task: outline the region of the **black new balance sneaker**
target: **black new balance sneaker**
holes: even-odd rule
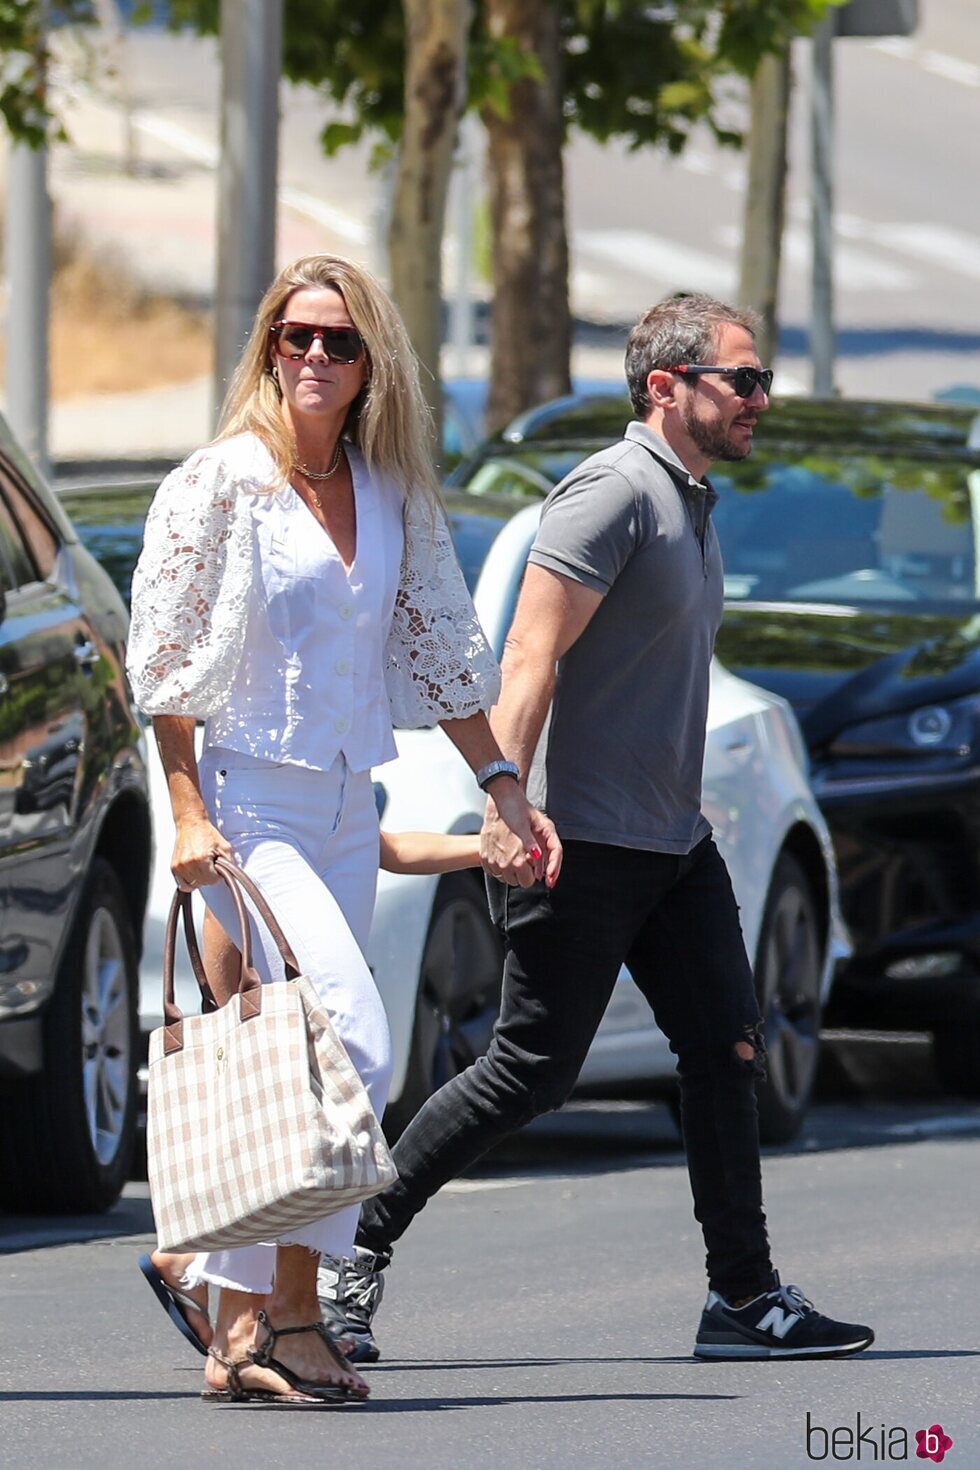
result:
[[[324,1254],[321,1259],[317,1280],[318,1296],[325,1318],[354,1342],[354,1350],[347,1355],[351,1363],[372,1363],[378,1361],[380,1354],[372,1332],[371,1324],[384,1290],[383,1270],[390,1262],[390,1254],[376,1254],[355,1246],[355,1258],[339,1258]]]
[[[702,1315],[694,1349],[695,1357],[715,1359],[746,1359],[839,1357],[859,1352],[874,1342],[874,1333],[869,1327],[835,1321],[819,1314],[796,1285],[782,1286],[777,1272],[773,1272],[773,1288],[736,1309],[714,1291],[710,1291]]]

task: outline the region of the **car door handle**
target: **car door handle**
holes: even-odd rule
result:
[[[729,752],[737,752],[748,748],[751,744],[749,737],[746,736],[734,737],[731,741],[726,743],[725,749]]]
[[[83,667],[90,667],[100,660],[101,656],[96,646],[92,641],[88,640],[75,646],[74,655],[76,662]]]

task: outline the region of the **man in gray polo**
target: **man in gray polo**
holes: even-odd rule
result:
[[[356,1261],[324,1263],[324,1304],[340,1308],[360,1342],[359,1358],[377,1357],[370,1325],[393,1244],[432,1195],[493,1145],[538,1114],[560,1106],[572,1089],[624,962],[651,1006],[678,1059],[682,1121],[696,1215],[705,1239],[709,1292],[693,1349],[698,1357],[843,1356],[873,1342],[870,1328],[827,1319],[773,1271],[763,1208],[754,1081],[764,1061],[757,1002],[728,874],[700,807],[711,654],[722,611],[722,562],[710,514],[717,496],[705,477],[711,462],[748,456],[757,417],[767,408],[772,374],[758,363],[752,316],[705,296],[672,298],[647,312],[628,337],[626,373],[636,417],[620,442],[583,462],[547,498],[503,660],[503,690],[491,721],[502,750],[516,765],[490,781],[482,848],[495,918],[505,936],[506,956],[500,1017],[488,1054],[429,1099],[394,1148],[399,1180],[363,1207]],[[528,771],[531,798],[552,816],[564,846],[563,869],[554,887],[535,881],[534,866],[495,811],[494,789]],[[516,872],[516,887],[493,880],[505,871]]]

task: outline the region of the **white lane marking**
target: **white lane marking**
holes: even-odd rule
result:
[[[964,1132],[974,1132],[980,1129],[980,1118],[976,1115],[965,1117],[958,1114],[922,1119],[916,1122],[890,1125],[884,1131],[891,1136],[910,1136],[940,1134],[952,1134]]]
[[[949,80],[974,88],[980,87],[980,66],[956,57],[934,51],[927,51],[921,59],[921,64],[925,70]]]
[[[897,264],[838,240],[835,251],[835,274],[838,287],[843,290],[864,291],[871,289],[886,291],[907,291],[917,284],[917,276],[903,265]],[[812,242],[808,224],[794,221],[785,227],[783,241],[784,258],[797,269],[805,270],[809,268],[812,250]],[[717,230],[717,238],[734,251],[740,248],[742,233],[738,226],[727,225]],[[805,212],[794,210],[794,215],[800,216]]]
[[[132,124],[139,131],[163,143],[178,153],[210,169],[217,169],[220,157],[219,148],[181,125],[161,116],[137,110],[133,115]]]
[[[637,276],[649,277],[669,287],[698,287],[721,296],[731,292],[735,285],[735,263],[691,248],[677,241],[642,231],[626,230],[578,231],[574,238],[575,249],[625,269]]]
[[[216,170],[220,162],[220,149],[182,125],[157,114],[139,111],[134,114],[133,124],[140,131],[209,169]],[[371,234],[366,226],[315,196],[294,186],[283,184],[278,189],[279,201],[347,240],[357,244],[367,244]]]
[[[980,88],[980,65],[934,50],[921,51],[913,40],[906,38],[882,38],[871,43],[874,49],[904,61],[912,61],[927,72],[972,88]]]
[[[494,1180],[455,1180],[445,1185],[440,1192],[444,1194],[451,1193],[467,1194],[517,1188],[532,1185],[538,1185],[544,1181],[540,1178],[521,1178]],[[565,1180],[558,1181],[552,1176],[544,1176],[548,1182],[568,1182]]]
[[[890,245],[894,248],[933,264],[980,280],[980,237],[948,226],[924,223],[875,225],[873,238],[878,242]]]
[[[289,185],[282,185],[277,192],[280,202],[294,209],[346,239],[358,244],[366,244],[370,239],[370,231],[366,226],[313,195]]]

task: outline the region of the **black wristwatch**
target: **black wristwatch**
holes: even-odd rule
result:
[[[511,777],[518,782],[520,778],[519,768],[514,762],[503,759],[497,759],[486,764],[476,772],[476,780],[481,789],[486,790],[490,782],[503,774]]]

